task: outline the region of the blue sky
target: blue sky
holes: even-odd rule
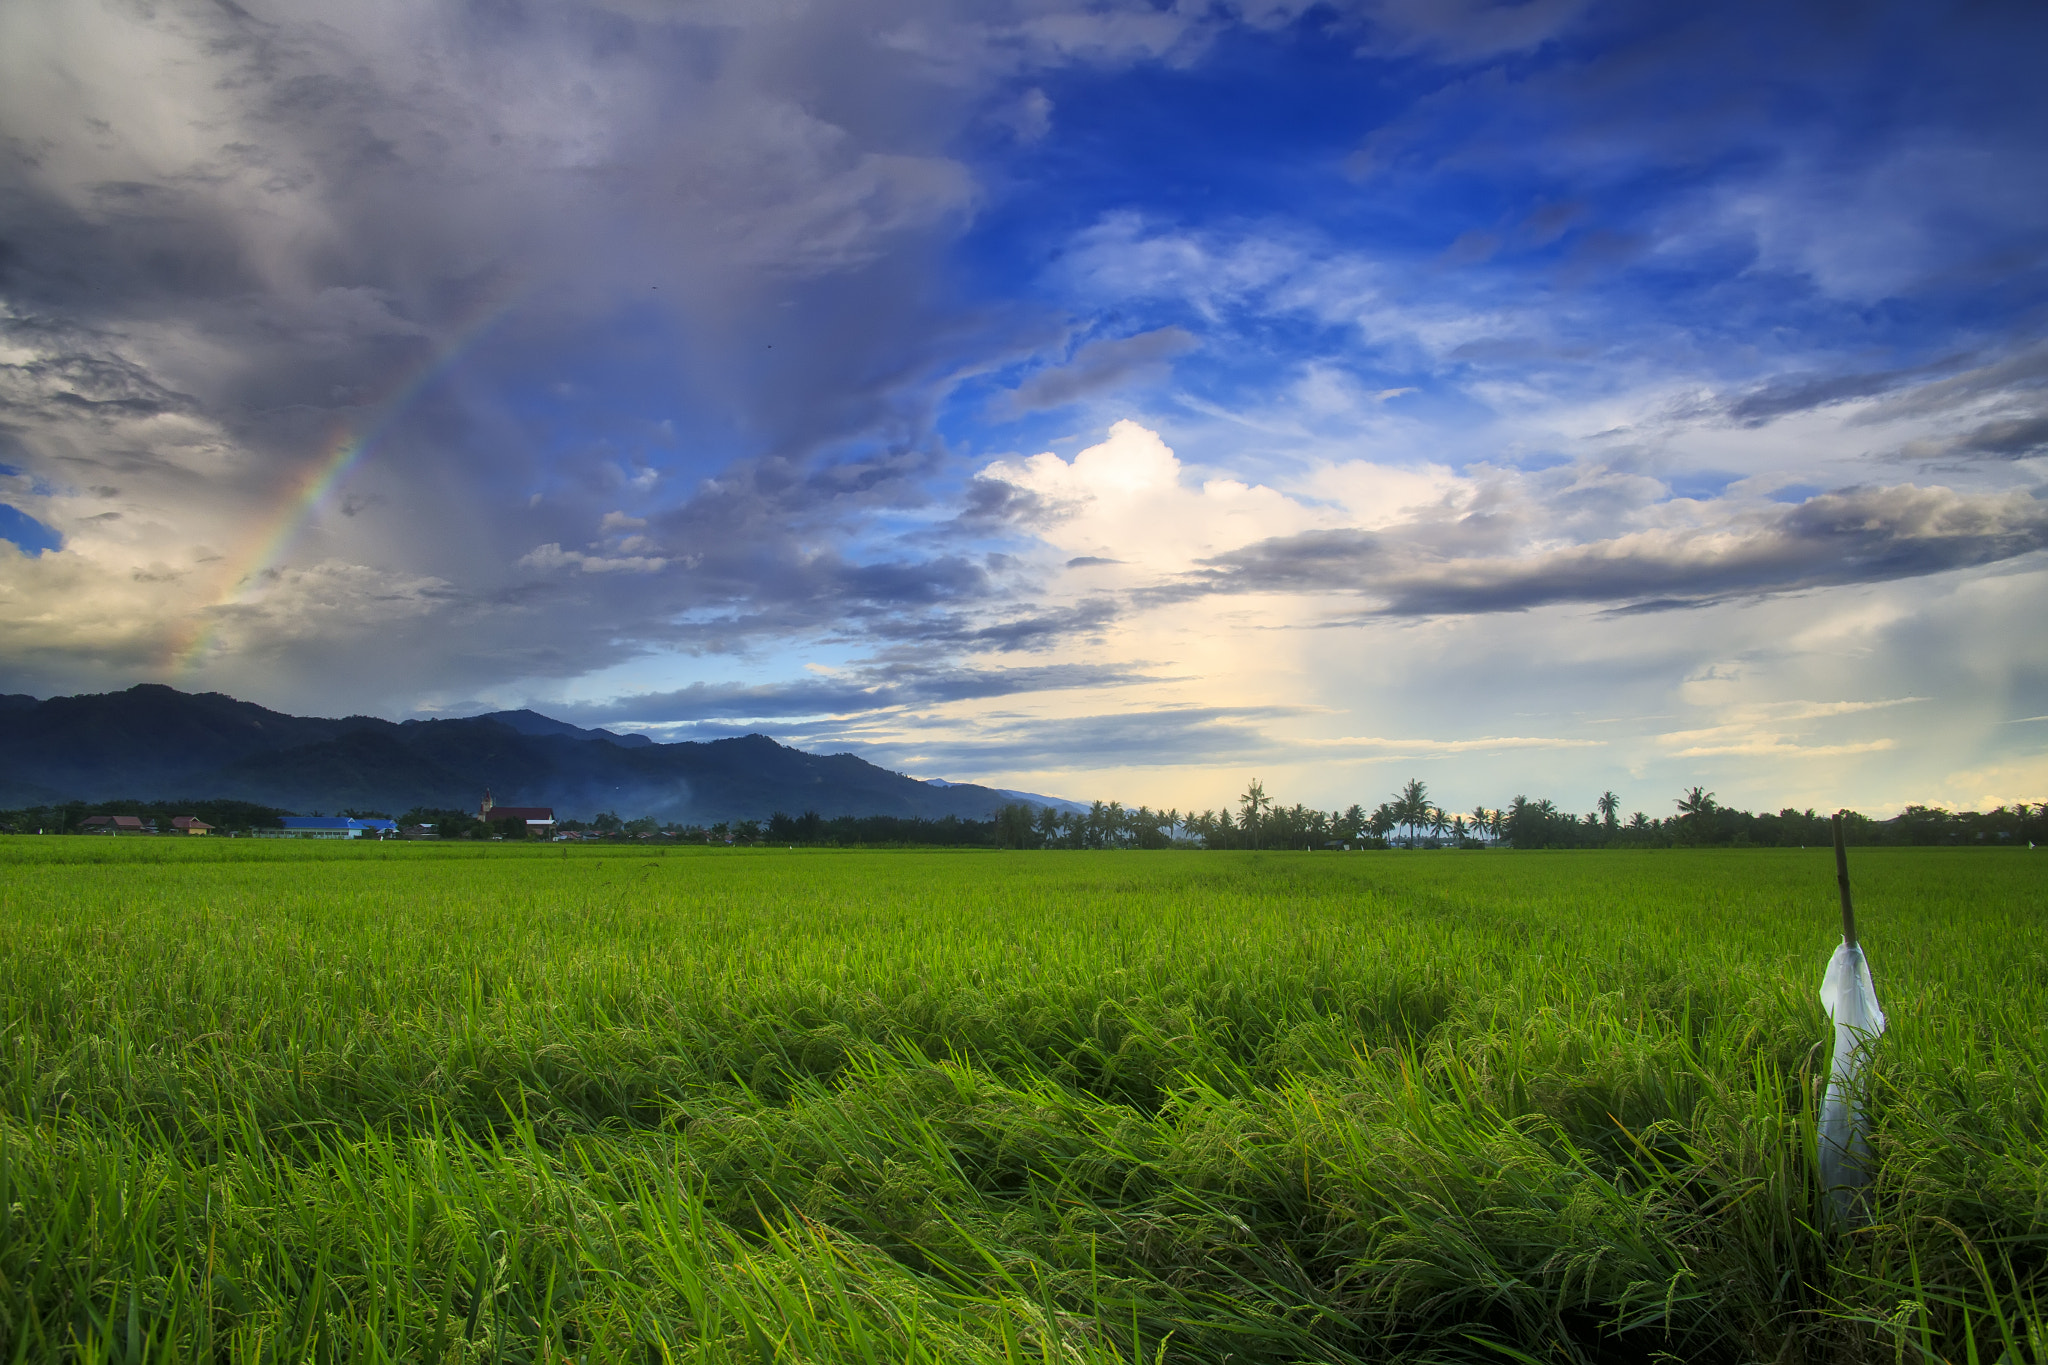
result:
[[[2036,74],[2048,27],[2038,6],[1673,6],[1396,0],[1352,5],[862,3],[107,7],[31,1],[0,21],[0,688],[49,695],[161,679],[307,713],[458,714],[513,705],[678,739],[757,731],[927,775],[1187,807],[1224,803],[1256,774],[1286,800],[1368,805],[1414,774],[1461,808],[1526,792],[1581,809],[1606,788],[1654,815],[1695,782],[1745,805],[1984,805],[2048,797],[2047,503],[2048,103]]]

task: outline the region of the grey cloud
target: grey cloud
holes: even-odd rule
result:
[[[1518,235],[1524,244],[1533,247],[1545,246],[1562,236],[1587,215],[1587,207],[1582,203],[1570,200],[1541,204],[1526,216],[1518,228]]]
[[[1482,263],[1491,259],[1498,251],[1502,243],[1501,237],[1496,233],[1474,229],[1463,233],[1451,243],[1440,258],[1446,265],[1461,266]]]
[[[1098,633],[1114,622],[1120,613],[1115,602],[1106,598],[1091,598],[1065,608],[1024,614],[986,624],[928,617],[898,626],[877,625],[868,632],[882,638],[913,639],[926,646],[950,646],[1011,652],[1046,648]]]
[[[1719,525],[1642,532],[1533,555],[1452,556],[1434,552],[1418,535],[1334,531],[1270,540],[1206,562],[1213,567],[1163,591],[1173,595],[1257,591],[1351,593],[1373,600],[1377,612],[1394,615],[1466,614],[1524,610],[1559,603],[1688,605],[1829,586],[1895,580],[1997,563],[2048,548],[2048,503],[2024,491],[1978,496],[1936,487],[1895,486],[1830,492],[1782,509],[1751,511]]]
[[[584,725],[674,725],[716,721],[729,723],[823,715],[863,715],[956,701],[1112,686],[1143,680],[1145,675],[1125,669],[1076,664],[997,670],[934,668],[900,665],[857,669],[846,675],[769,685],[697,684],[673,691],[623,697],[602,704],[549,706],[548,713]]]
[[[1942,463],[1988,460],[2018,460],[2048,453],[2048,414],[2026,413],[1982,422],[1957,434],[1918,439],[1907,443],[1896,453],[1902,459]]]
[[[2048,343],[2042,343],[1971,367],[1903,391],[1879,404],[1871,420],[1949,411],[1988,398],[1997,399],[2032,393],[2048,386]]]
[[[1955,448],[1959,451],[2008,459],[2015,459],[2040,453],[2048,446],[2048,415],[2035,414],[2026,416],[2003,419],[1983,424],[1962,437]]]
[[[1789,415],[1893,391],[1927,373],[1923,369],[1904,369],[1871,372],[1827,375],[1796,375],[1780,377],[1722,406],[1726,414],[1744,425],[1755,426]]]
[[[963,528],[992,527],[1007,525],[1028,525],[1044,521],[1052,512],[1040,495],[998,479],[977,476],[968,483],[956,523]]]
[[[1005,398],[1002,409],[1013,415],[1061,407],[1122,383],[1200,345],[1196,338],[1182,328],[1170,326],[1126,337],[1094,341],[1080,347],[1066,364],[1034,373]]]
[[[173,526],[192,505],[259,505],[319,458],[340,430],[384,427],[376,449],[350,473],[342,526],[312,526],[294,553],[411,567],[462,582],[471,614],[421,659],[460,675],[471,657],[494,657],[492,613],[513,614],[550,657],[589,659],[702,632],[675,614],[723,613],[727,629],[828,620],[837,625],[985,593],[986,571],[965,558],[850,554],[867,513],[919,506],[946,453],[928,433],[939,379],[1001,319],[966,319],[927,279],[930,243],[956,230],[978,191],[946,145],[989,87],[933,75],[923,55],[885,36],[916,23],[966,52],[977,43],[1060,61],[1059,49],[917,0],[882,0],[798,15],[770,7],[701,22],[668,8],[627,14],[564,5],[510,24],[494,11],[411,12],[389,25],[359,13],[270,19],[233,6],[98,11],[41,50],[11,53],[0,189],[6,208],[10,339],[35,357],[0,373],[0,399],[25,469],[126,490]],[[638,450],[600,434],[565,461],[493,397],[489,368],[649,366],[645,329],[613,338],[620,310],[656,306],[674,340],[674,406],[686,429],[738,432],[722,451]],[[541,545],[580,546],[625,489],[638,493],[668,556],[693,566],[649,585],[520,583],[514,565]],[[392,422],[380,406],[507,299],[515,305],[464,360],[483,382],[430,385]],[[134,425],[172,412],[189,416],[207,459],[181,461]],[[106,80],[98,49],[115,47],[158,80],[145,100]],[[1105,30],[1088,41],[1097,61],[1143,54]],[[1110,15],[1097,9],[1067,27],[1070,42]],[[676,506],[676,491],[716,472],[712,486]],[[1034,3],[1008,19],[1057,17]]]
[[[1261,723],[1304,714],[1299,707],[1267,706],[1163,708],[1050,719],[989,716],[967,731],[938,740],[872,739],[866,747],[895,764],[948,771],[1119,766],[1196,767],[1228,760],[1244,760],[1276,753],[1283,747],[1259,728]]]
[[[1953,355],[1918,366],[1859,372],[1799,374],[1782,377],[1718,405],[1721,412],[1746,426],[1762,425],[1777,418],[1864,398],[1881,399],[1862,420],[1875,421],[1948,411],[1986,399],[2033,392],[2048,385],[2048,345],[2035,345],[2002,356]]]
[[[96,338],[84,329],[62,326],[47,318],[0,316],[0,337],[31,358],[0,365],[0,412],[12,423],[62,422],[71,419],[117,420],[192,411],[196,400],[161,383],[142,366],[120,355],[106,338]]]
[[[1538,46],[1568,28],[1589,6],[1588,0],[1527,0],[1523,3],[1495,3],[1491,0],[1376,0],[1362,8],[1374,32],[1373,48],[1402,52],[1420,52],[1448,62],[1476,61]]]
[[[996,121],[1009,128],[1020,143],[1028,144],[1040,141],[1051,131],[1054,103],[1041,88],[1031,87],[1011,108],[996,115]]]

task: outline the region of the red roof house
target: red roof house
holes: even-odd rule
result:
[[[146,832],[141,819],[131,815],[98,815],[84,819],[82,827],[85,832],[110,835],[126,833],[137,834]]]

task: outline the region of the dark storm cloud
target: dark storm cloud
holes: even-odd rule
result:
[[[1469,614],[1524,610],[1557,603],[1690,605],[1835,585],[1882,582],[2007,561],[2048,548],[2048,503],[2028,492],[1973,496],[1941,488],[1899,487],[1845,490],[1710,526],[1642,532],[1532,555],[1453,556],[1436,552],[1425,534],[1330,531],[1270,540],[1206,561],[1213,567],[1163,591],[1173,596],[1220,592],[1330,592],[1362,595],[1390,615]]]
[[[912,635],[917,617],[938,612],[941,644],[1017,650],[1050,639],[1059,618],[996,611],[977,624],[959,613],[995,592],[984,553],[898,546],[876,520],[930,505],[933,480],[961,473],[933,428],[933,408],[954,372],[1032,348],[1052,324],[1037,313],[969,306],[932,274],[935,252],[967,224],[981,194],[955,136],[1015,75],[1047,64],[1109,67],[1193,51],[1230,20],[1127,6],[995,5],[968,14],[923,0],[876,0],[822,9],[705,14],[568,5],[528,14],[428,6],[382,15],[225,6],[65,12],[11,54],[0,171],[10,362],[0,369],[0,424],[49,486],[123,487],[121,554],[138,558],[155,581],[191,580],[279,510],[342,436],[376,430],[375,444],[260,581],[329,597],[392,646],[387,655],[312,637],[281,606],[195,589],[184,608],[244,634],[221,637],[270,685],[318,677],[354,693],[470,687],[523,670],[556,677],[664,646],[718,649],[793,630]],[[948,534],[957,541],[1028,515],[1027,494],[978,486]],[[1174,349],[1165,336],[1089,357],[1099,380]],[[68,536],[110,528],[103,509],[38,508]],[[113,655],[105,641],[50,646],[49,671]],[[403,588],[312,569],[325,562],[370,564]],[[157,651],[155,602],[137,609],[135,651]],[[444,378],[411,392],[452,351]]]

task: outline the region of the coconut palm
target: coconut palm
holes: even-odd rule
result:
[[[1399,824],[1410,832],[1409,838],[1412,843],[1416,831],[1425,824],[1428,818],[1429,803],[1426,785],[1419,779],[1410,779],[1395,797],[1395,808]]]
[[[1610,790],[1602,793],[1595,803],[1606,827],[1611,830],[1617,826],[1617,814],[1620,803],[1617,795]]]
[[[1718,808],[1714,793],[1705,790],[1699,786],[1692,786],[1676,803],[1681,816],[1689,820],[1696,821],[1713,814]]]
[[[1505,821],[1502,827],[1507,836],[1515,840],[1518,847],[1525,837],[1531,834],[1530,823],[1532,816],[1536,813],[1535,808],[1526,796],[1518,794],[1512,799],[1507,808]]]
[[[1260,824],[1271,803],[1260,780],[1253,778],[1244,794],[1239,798],[1241,807],[1240,826],[1246,836],[1247,846],[1254,848],[1258,847]]]

